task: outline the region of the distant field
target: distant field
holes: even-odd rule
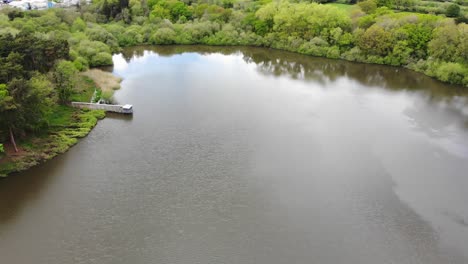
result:
[[[447,7],[453,3],[449,1],[443,2],[436,1],[432,0],[417,0],[413,6],[407,7],[394,7],[394,10],[398,10],[402,11],[420,13],[445,14]],[[334,6],[342,10],[350,13],[354,10],[360,8],[356,5],[345,4],[335,3],[328,3],[327,5]],[[466,2],[462,2],[462,5],[459,4],[461,10],[461,14],[468,15],[468,0]]]
[[[358,8],[358,6],[356,5],[343,4],[337,3],[328,3],[330,4],[326,4],[329,5],[334,6],[342,10],[347,12],[351,12],[353,10]]]
[[[414,11],[428,13],[444,14],[445,13],[448,6],[454,4],[452,3],[456,3],[458,4],[460,8],[462,13],[464,13],[468,12],[468,1],[463,2],[453,1],[445,1],[443,2],[431,0],[422,0],[420,1],[416,1],[414,6],[409,7],[415,9],[411,11]]]

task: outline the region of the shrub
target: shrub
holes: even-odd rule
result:
[[[169,28],[159,28],[150,38],[150,42],[153,44],[164,44],[162,45],[168,44],[172,44],[174,43],[176,38],[176,34],[173,29]]]
[[[358,46],[364,51],[370,54],[380,55],[384,56],[388,54],[392,48],[392,37],[391,33],[387,31],[381,26],[375,24],[366,30],[358,40]]]
[[[440,80],[454,84],[461,84],[466,76],[468,75],[468,70],[460,64],[458,63],[447,62],[449,63],[441,63],[436,72],[436,77]]]
[[[91,41],[85,40],[80,42],[76,50],[79,55],[84,58],[89,62],[89,66],[93,67],[95,66],[112,65],[112,57],[110,53],[109,47],[103,43],[98,41]]]
[[[85,32],[89,39],[95,41],[99,41],[105,43],[113,52],[117,52],[119,49],[118,43],[116,38],[104,28],[95,25],[92,28],[88,28]]]
[[[460,14],[460,7],[456,4],[452,4],[448,6],[446,10],[446,15],[449,17],[458,17]]]
[[[71,31],[74,32],[84,32],[86,29],[86,24],[81,18],[77,18],[73,23],[71,27]]]
[[[112,65],[112,56],[110,53],[104,52],[100,52],[93,57],[91,58],[90,65],[93,66],[103,66]]]
[[[368,14],[370,14],[374,12],[377,8],[377,4],[375,0],[365,0],[367,1],[362,1],[358,3],[358,5],[361,9],[363,11]]]
[[[83,71],[89,68],[88,62],[85,58],[81,57],[77,57],[73,62],[73,65],[74,63],[76,69],[80,71]]]
[[[345,52],[340,56],[344,59],[351,61],[357,61],[361,62],[365,61],[365,57],[362,53],[362,51],[358,48],[360,47],[354,47],[347,51]]]
[[[333,46],[328,49],[326,57],[329,58],[333,59],[337,59],[340,58],[340,51],[338,47],[337,46]]]

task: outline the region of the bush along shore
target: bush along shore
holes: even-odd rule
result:
[[[18,151],[16,152],[11,144],[7,144],[5,147],[6,152],[0,160],[0,178],[12,173],[23,171],[43,162],[51,159],[59,154],[66,152],[69,148],[77,143],[79,138],[85,137],[97,123],[98,120],[105,117],[104,111],[88,110],[81,110],[61,105],[60,109],[56,109],[55,118],[60,119],[62,124],[57,124],[50,127],[48,131],[41,135],[37,135],[25,138],[17,145]]]
[[[437,4],[437,13],[427,5],[428,1],[374,0],[315,0],[311,1],[291,0],[189,0],[95,0],[90,4],[83,3],[73,8],[24,11],[6,7],[0,8],[0,172],[4,174],[24,169],[64,151],[92,128],[103,113],[89,112],[69,108],[70,101],[110,100],[120,80],[109,80],[109,75],[91,68],[112,65],[112,54],[120,52],[123,47],[142,45],[200,44],[234,46],[238,45],[267,47],[328,58],[405,67],[425,74],[447,83],[468,87],[468,44],[467,7],[463,1],[445,0],[450,3]]]

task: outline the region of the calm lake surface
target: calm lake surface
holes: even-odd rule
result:
[[[0,180],[0,262],[5,264],[132,263],[189,264],[265,264],[416,263],[427,264],[468,263],[468,102],[460,87],[449,86],[405,69],[328,60],[260,48],[180,47],[138,47],[114,56],[114,73],[124,78],[122,89],[115,94],[117,102],[134,104],[134,117],[109,115],[84,139],[67,153],[29,171]]]

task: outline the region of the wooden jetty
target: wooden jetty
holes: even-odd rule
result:
[[[73,107],[83,109],[83,108],[97,110],[103,110],[107,112],[112,112],[126,114],[132,114],[133,112],[133,106],[129,104],[124,105],[120,105],[100,104],[93,103],[77,102],[73,102],[71,103]]]

